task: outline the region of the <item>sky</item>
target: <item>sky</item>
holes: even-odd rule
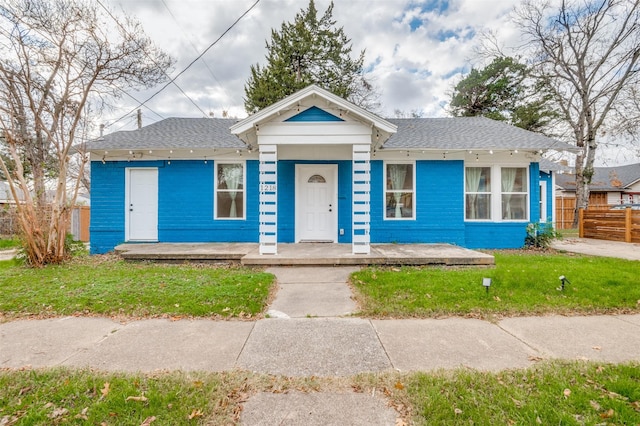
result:
[[[425,117],[447,117],[447,106],[453,86],[473,67],[483,67],[487,62],[477,52],[482,33],[491,32],[506,50],[520,46],[521,40],[510,13],[520,3],[516,0],[334,0],[333,18],[351,40],[354,55],[365,49],[365,69],[367,78],[376,86],[380,96],[381,108],[376,113],[383,117],[394,117],[396,109],[407,113],[418,111]],[[142,107],[143,126],[168,117],[221,117],[225,110],[231,117],[244,118],[244,88],[252,64],[265,64],[266,44],[272,29],[279,29],[282,23],[293,21],[295,14],[308,6],[308,0],[259,0],[256,6],[213,46],[202,58],[176,79],[176,83],[188,97],[172,84]],[[177,61],[169,76],[174,77],[225,32],[257,0],[101,0],[115,12],[137,18],[150,38]],[[124,96],[115,107],[102,117],[106,133],[136,128],[135,101]],[[143,102],[160,88],[129,94]],[[323,13],[329,4],[329,0],[314,0],[319,13]],[[608,162],[630,162],[627,154]]]
[[[381,93],[379,115],[392,118],[395,110],[419,111],[426,117],[445,116],[450,90],[473,65],[483,64],[474,52],[479,34],[486,29],[500,30],[506,39],[517,33],[510,28],[508,14],[516,2],[512,0],[430,0],[421,2],[404,0],[335,0],[333,17],[352,41],[354,55],[365,49],[365,73]],[[225,109],[231,116],[242,118],[246,116],[244,109],[244,88],[252,64],[265,64],[266,46],[272,28],[279,29],[283,21],[293,21],[295,14],[308,6],[308,0],[262,0],[193,66],[175,81],[193,99],[193,103],[172,85],[155,97],[143,110],[143,123],[150,123],[169,116],[202,117],[204,112],[220,117]],[[112,9],[137,17],[149,37],[177,60],[171,77],[181,71],[225,31],[256,0],[111,0],[107,3]],[[135,126],[135,113],[113,125],[109,122],[135,108],[135,101],[123,98],[119,108],[105,118],[109,131]],[[326,0],[316,0],[316,6],[321,14],[330,3]],[[141,102],[153,92],[131,93]]]

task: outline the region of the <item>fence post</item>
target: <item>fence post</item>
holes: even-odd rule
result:
[[[580,238],[584,238],[584,208],[580,208],[579,211],[579,236]]]
[[[631,243],[631,239],[632,217],[632,209],[628,206],[625,210],[625,242],[630,243]]]

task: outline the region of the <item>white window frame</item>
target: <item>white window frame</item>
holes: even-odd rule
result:
[[[384,161],[383,164],[384,169],[383,190],[383,198],[382,202],[383,206],[383,220],[398,221],[416,220],[417,216],[417,210],[416,173],[416,161]],[[402,190],[401,192],[412,192],[412,202],[413,204],[411,217],[402,217],[398,218],[394,217],[387,217],[386,211],[387,207],[386,205],[387,193],[399,192],[387,189],[388,169],[386,165],[397,164],[412,165],[412,182],[413,182],[411,191],[407,190]]]
[[[481,164],[465,163],[463,190],[464,214],[465,222],[502,222],[506,223],[521,222],[529,222],[531,213],[530,202],[531,204],[530,170],[529,165],[517,164]],[[492,184],[490,193],[491,197],[490,207],[491,209],[490,218],[486,219],[468,219],[466,216],[466,184],[467,168],[491,168],[491,178]],[[526,194],[526,200],[525,204],[526,210],[524,219],[502,219],[502,168],[517,168],[525,170],[525,174],[526,192],[517,194]]]
[[[227,161],[222,160],[218,160],[214,162],[213,172],[214,174],[214,190],[213,215],[215,220],[246,220],[246,161],[231,160]],[[242,193],[242,217],[219,217],[217,205],[218,203],[218,192],[230,192],[230,190],[218,190],[218,167],[221,165],[231,165],[234,164],[238,164],[242,166],[243,173],[242,178],[242,190],[235,190]]]
[[[493,185],[494,179],[493,167],[490,165],[479,165],[475,164],[470,166],[465,165],[464,175],[463,190],[463,196],[464,208],[463,212],[465,221],[476,222],[489,222],[493,221],[493,217],[494,207],[495,193],[494,189],[496,185],[494,183]],[[467,181],[466,183],[467,175],[467,168],[489,168],[489,175],[491,182],[491,190],[487,192],[467,192]],[[484,218],[470,219],[466,217],[467,211],[466,207],[467,201],[467,194],[486,195],[488,194],[490,197],[490,201],[489,205],[490,213],[488,218]]]

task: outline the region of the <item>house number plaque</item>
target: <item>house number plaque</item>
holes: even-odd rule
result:
[[[260,192],[275,192],[277,188],[277,185],[275,184],[260,184]]]

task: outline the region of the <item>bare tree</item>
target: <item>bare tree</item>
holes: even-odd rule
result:
[[[531,58],[538,78],[548,85],[563,120],[571,130],[573,141],[579,149],[575,164],[577,209],[588,207],[591,180],[599,141],[599,133],[612,128],[626,117],[615,113],[616,103],[637,88],[640,80],[639,66],[640,54],[640,0],[564,0],[553,3],[547,1],[527,0],[516,10],[517,22],[526,39],[527,57]],[[574,225],[578,224],[576,214]]]
[[[17,201],[17,192],[24,193],[25,203],[17,203],[18,217],[23,230],[29,263],[35,266],[61,262],[66,256],[64,245],[70,208],[74,203],[84,172],[85,157],[82,144],[89,125],[89,104],[103,106],[106,99],[128,88],[151,87],[166,78],[165,70],[173,63],[168,56],[156,48],[146,36],[137,22],[126,18],[116,25],[112,14],[98,8],[95,3],[82,0],[5,0],[0,6],[0,115],[1,143],[11,162],[5,162],[0,155],[0,166]],[[84,158],[72,179],[69,172],[70,158],[78,150]],[[53,179],[52,196],[47,197],[47,178]]]

